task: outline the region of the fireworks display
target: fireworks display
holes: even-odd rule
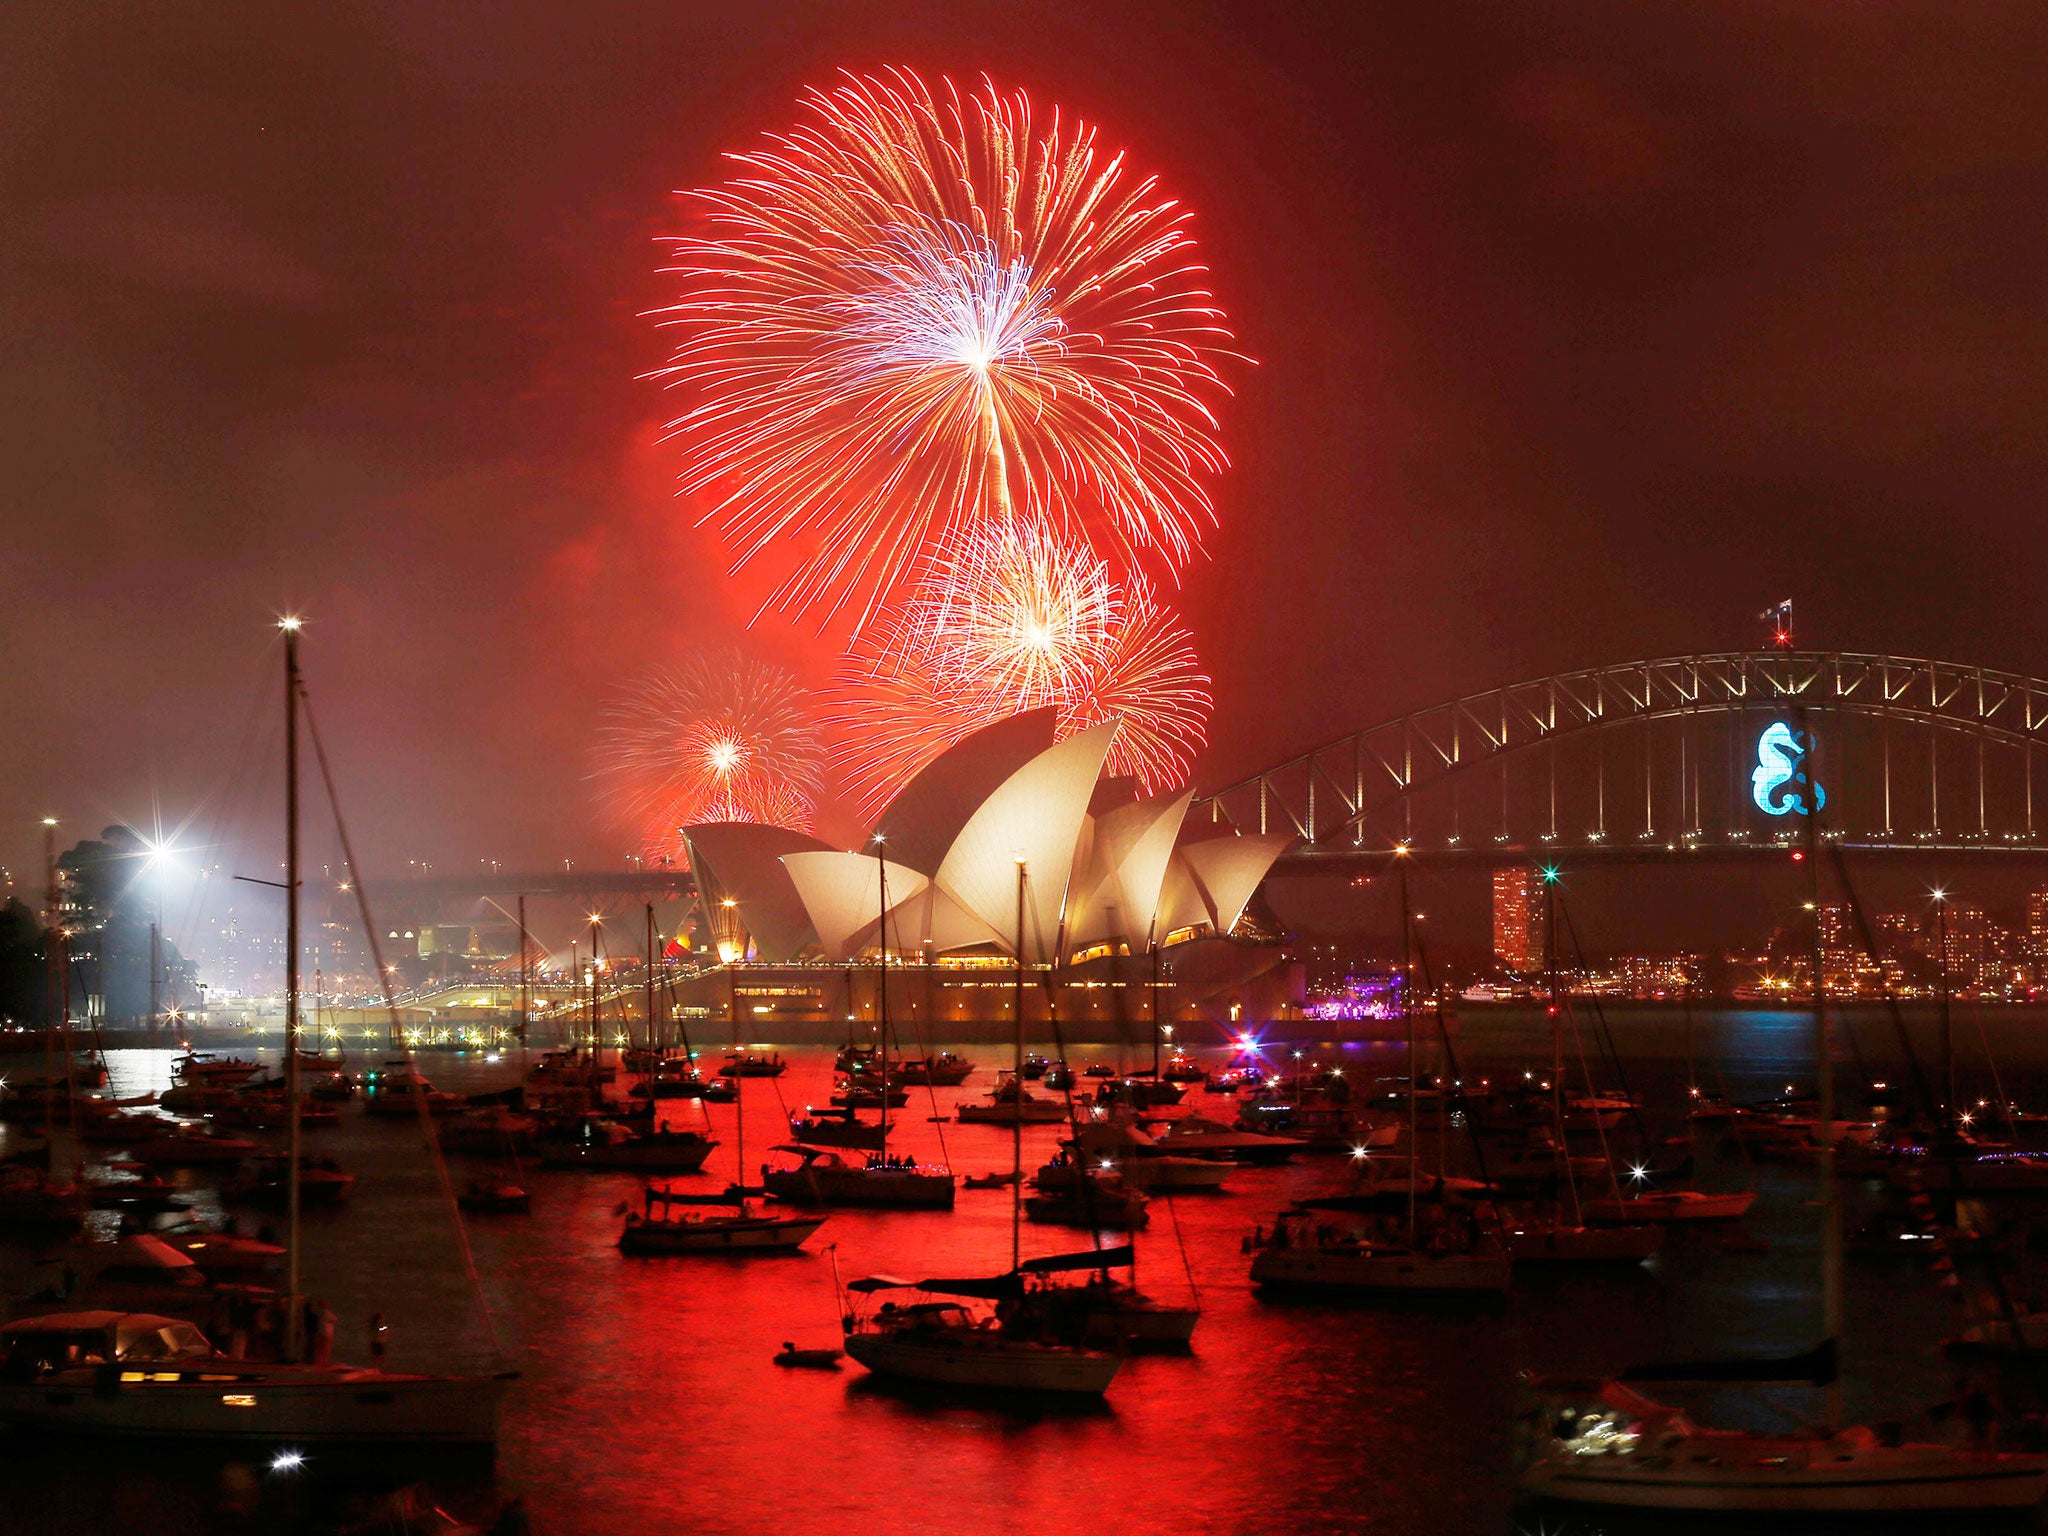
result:
[[[643,855],[681,860],[681,827],[715,821],[760,822],[807,830],[822,783],[825,754],[804,693],[782,669],[727,651],[706,653],[646,677],[608,703],[601,718],[594,773],[605,809],[620,826],[632,832]]]
[[[1117,583],[1098,556],[1043,532],[989,524],[931,570],[906,603],[857,645],[842,685],[843,758],[870,813],[936,755],[974,731],[1021,710],[1054,705],[1062,738],[1114,716],[1122,720],[1105,772],[1136,778],[1148,792],[1180,782],[1203,739],[1211,695],[1190,642],[1142,578]]]
[[[1099,145],[1095,130],[984,83],[968,93],[899,71],[811,93],[805,122],[734,159],[738,176],[692,195],[707,228],[674,246],[683,297],[660,315],[678,334],[670,364],[657,375],[690,398],[669,429],[686,446],[685,488],[705,493],[741,564],[772,550],[792,562],[776,600],[824,618],[856,600],[863,627],[894,590],[915,582],[980,520],[1025,521],[1125,566],[1178,568],[1214,521],[1206,481],[1225,466],[1212,411],[1229,337],[1193,251],[1186,210]]]

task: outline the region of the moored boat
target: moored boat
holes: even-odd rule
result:
[[[40,1433],[171,1440],[312,1443],[485,1443],[495,1440],[500,1402],[511,1376],[457,1377],[406,1374],[327,1363],[290,1363],[240,1358],[216,1352],[195,1325],[164,1316],[107,1310],[81,1310],[47,1314],[0,1325],[0,1423]]]
[[[950,1171],[917,1162],[915,1158],[872,1155],[858,1165],[829,1150],[797,1144],[786,1144],[770,1149],[794,1157],[794,1164],[762,1167],[762,1187],[776,1200],[803,1205],[842,1205],[926,1209],[951,1209],[955,1201],[955,1183]]]
[[[1120,1356],[1106,1351],[1049,1343],[1026,1332],[1011,1331],[993,1317],[978,1316],[956,1299],[904,1303],[885,1301],[864,1317],[853,1306],[844,1310],[846,1354],[878,1376],[944,1386],[1008,1392],[1090,1397],[1104,1394],[1121,1368]],[[921,1284],[882,1276],[853,1281],[846,1289],[859,1297],[899,1289],[924,1289]]]

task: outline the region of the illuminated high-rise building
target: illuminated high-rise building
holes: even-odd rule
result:
[[[2048,888],[2030,892],[2026,899],[2024,941],[2028,956],[2037,962],[2048,961]]]
[[[1543,967],[1546,944],[1545,900],[1542,882],[1535,870],[1524,867],[1502,867],[1493,872],[1493,948],[1498,963],[1511,970],[1534,971]]]

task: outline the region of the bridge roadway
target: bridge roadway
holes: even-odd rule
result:
[[[1421,866],[1487,868],[1555,861],[1576,868],[1656,865],[1678,867],[1790,861],[1805,848],[1802,840],[1667,841],[1621,838],[1583,842],[1509,842],[1475,837],[1459,844],[1354,846],[1304,843],[1282,856],[1271,872],[1278,875],[1348,877],[1361,871],[1387,867],[1404,854]],[[2048,844],[2014,840],[1906,843],[1845,838],[1829,842],[1857,861],[1880,858],[1889,863],[1934,859],[2010,866],[2035,862],[2048,863]]]

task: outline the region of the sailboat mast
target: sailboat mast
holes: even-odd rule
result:
[[[49,1042],[54,1039],[66,1054],[68,1091],[69,1036],[68,1031],[68,977],[65,964],[66,940],[61,917],[61,877],[56,853],[55,818],[43,818],[47,882],[45,944],[46,981],[48,1008],[44,1031],[46,1078],[50,1083],[55,1080]],[[44,1130],[46,1137],[52,1135],[54,1110],[47,1090],[44,1096]],[[73,1097],[67,1090],[67,1104]]]
[[[1558,998],[1556,955],[1557,914],[1555,881],[1546,873],[1545,945],[1544,950],[1547,1004],[1551,1025],[1553,1053],[1552,1068],[1552,1107],[1557,1147],[1557,1159],[1564,1175],[1563,1184],[1570,1187],[1573,1203],[1573,1225],[1583,1225],[1583,1219],[1571,1166],[1571,1158],[1564,1109],[1565,1056],[1563,1038],[1563,1019]],[[1562,1198],[1555,1202],[1554,1225],[1561,1225]]]
[[[1824,967],[1824,941],[1820,904],[1818,804],[1808,810],[1805,829],[1805,850],[1809,876],[1809,902],[1812,908],[1812,947],[1815,1054],[1818,1083],[1820,1214],[1822,1233],[1822,1320],[1823,1348],[1832,1348],[1840,1336],[1842,1324],[1842,1262],[1837,1185],[1835,1175],[1834,1097],[1830,1020],[1827,1013]],[[1831,1432],[1841,1423],[1841,1392],[1838,1370],[1833,1370],[1825,1390],[1825,1426]],[[1809,783],[1819,783],[1817,743],[1804,709],[1799,711],[1806,744]]]
[[[1413,1248],[1417,1233],[1418,1137],[1416,1095],[1417,1068],[1415,1027],[1412,1005],[1412,936],[1405,848],[1397,851],[1397,862],[1400,872],[1400,894],[1402,941],[1402,963],[1401,1007],[1406,1033],[1407,1050],[1408,1172],[1407,1211],[1408,1242]]]
[[[718,942],[726,965],[728,980],[728,1009],[733,1051],[732,1084],[734,1091],[737,1186],[739,1193],[738,1209],[741,1216],[748,1214],[747,1192],[748,1182],[744,1143],[744,1090],[743,1059],[741,1054],[735,964],[743,948],[739,941],[735,900],[727,896],[721,903],[725,932]]]
[[[655,1020],[655,928],[653,907],[651,901],[645,903],[645,1008],[648,1051],[652,1053],[659,1050]]]
[[[881,1057],[883,1064],[880,1121],[885,1152],[889,1123],[889,1104],[891,1083],[888,1071],[890,1029],[888,1014],[888,954],[886,861],[883,835],[877,832],[875,839],[879,886],[878,952],[879,959],[877,1033],[881,1043]],[[929,1083],[929,1066],[927,1062],[926,1069]]]
[[[529,1025],[530,1003],[530,942],[526,919],[526,897],[522,892],[517,899],[517,915],[519,950],[519,1030],[521,1050],[525,1048]]]
[[[1944,1062],[1944,1077],[1946,1098],[1944,1131],[1952,1133],[1957,1126],[1960,1103],[1958,1095],[1953,1042],[1952,1007],[1948,969],[1949,953],[1949,925],[1946,893],[1937,893],[1936,899],[1938,927],[1937,948],[1940,1036]]]
[[[287,1241],[286,1358],[296,1360],[300,1352],[300,1166],[301,1144],[299,1045],[299,893],[298,710],[299,675],[297,651],[299,620],[288,617],[280,621],[285,641],[286,962],[285,1009],[285,1087],[288,1129],[287,1164]]]
[[[1015,1274],[1021,1261],[1021,1216],[1022,1206],[1021,1161],[1024,1035],[1023,1015],[1025,947],[1025,888],[1027,861],[1020,856],[1017,860],[1016,944],[1013,992],[1013,1080],[1012,1086],[1013,1164],[1012,1261],[1011,1272]]]

